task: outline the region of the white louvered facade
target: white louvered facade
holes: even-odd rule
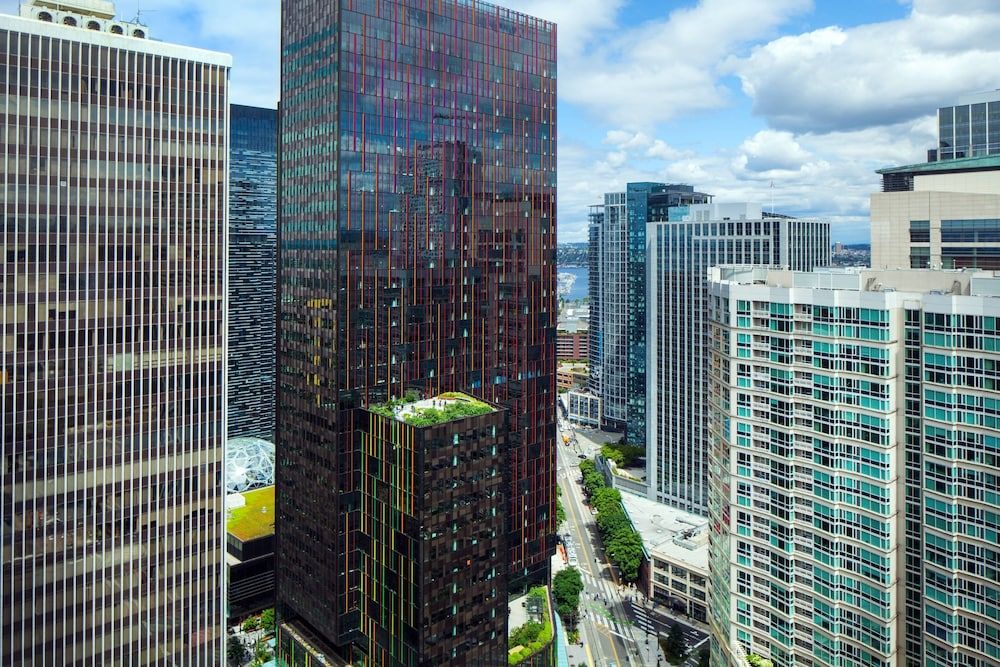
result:
[[[135,26],[85,12],[114,5],[79,0],[61,4],[52,22],[33,14],[0,17],[0,171],[3,183],[0,391],[3,407],[0,492],[0,665],[220,665],[225,637],[223,468],[225,431],[229,56],[145,39]]]

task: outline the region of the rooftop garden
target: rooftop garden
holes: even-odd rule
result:
[[[274,534],[274,486],[268,486],[262,488],[242,493],[246,502],[244,506],[231,509],[227,519],[227,532],[244,542]]]
[[[398,420],[416,427],[426,427],[492,412],[496,409],[484,402],[466,394],[458,392],[445,392],[429,399],[420,400],[419,393],[414,390],[408,390],[404,396],[383,403],[370,406],[371,411],[386,417]]]
[[[533,606],[537,605],[541,612],[541,621],[530,620],[515,629],[510,633],[508,659],[509,665],[519,665],[541,651],[550,644],[553,638],[553,624],[549,607],[547,590],[546,586],[539,586],[531,589],[528,595],[528,602]]]

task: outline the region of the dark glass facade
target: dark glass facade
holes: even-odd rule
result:
[[[668,208],[685,205],[708,203],[712,196],[694,191],[693,187],[685,185],[641,182],[627,184],[625,201],[628,227],[626,276],[627,297],[626,319],[627,341],[625,417],[625,439],[632,444],[643,445],[646,440],[646,291],[647,270],[646,223],[668,220]]]
[[[427,396],[458,389],[502,406],[510,415],[506,494],[492,499],[508,528],[503,576],[512,589],[547,579],[555,525],[555,94],[555,25],[480,2],[346,0],[322,3],[288,0],[282,6],[282,81],[280,165],[277,468],[278,613],[299,635],[341,651],[350,644],[363,652],[365,664],[415,664],[398,649],[400,626],[384,625],[387,600],[369,586],[375,568],[394,562],[401,547],[388,533],[372,533],[372,505],[367,503],[361,408],[414,389]],[[454,626],[460,610],[478,604],[471,571],[463,587],[451,596],[457,611],[444,612]],[[493,630],[485,624],[465,630],[466,639],[485,640]],[[450,665],[472,658],[459,653]]]
[[[980,97],[974,103],[943,107],[938,110],[938,119],[939,141],[937,152],[938,159],[944,160],[993,155],[1000,155],[1000,101],[995,94]]]
[[[362,599],[360,624],[368,642],[362,652],[375,664],[425,665],[429,667],[448,664],[503,665],[507,657],[507,522],[506,513],[508,443],[505,410],[421,428],[366,410],[359,417],[361,452],[361,541],[373,546],[362,550]]]
[[[271,441],[274,434],[276,246],[276,190],[277,112],[271,109],[231,105],[230,165],[229,284],[228,437],[258,437]]]

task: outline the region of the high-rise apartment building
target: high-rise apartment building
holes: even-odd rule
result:
[[[708,401],[710,350],[709,343],[708,268],[722,264],[770,266],[807,270],[830,264],[830,227],[827,221],[764,216],[760,204],[736,203],[712,203],[671,208],[668,221],[648,224],[646,236],[648,244],[646,305],[648,314],[647,379],[646,399],[648,496],[654,500],[705,516],[708,510]]]
[[[611,430],[624,430],[626,439],[635,445],[645,442],[646,286],[646,222],[667,220],[669,208],[710,202],[711,197],[686,185],[650,183],[629,183],[624,192],[605,194],[603,204],[592,206],[589,219],[590,277],[590,357],[591,381],[589,387],[600,399],[602,407],[601,427]]]
[[[277,515],[279,654],[287,657],[303,649],[377,665],[450,664],[479,664],[506,659],[506,623],[482,622],[472,608],[488,609],[531,582],[546,582],[555,526],[556,148],[556,27],[551,23],[481,2],[460,0],[319,3],[291,0],[282,3],[282,90],[280,112],[279,328],[278,332]],[[374,407],[409,392],[428,398],[459,390],[505,410],[507,434],[488,448],[492,463],[480,472],[481,437],[456,420],[445,425],[455,451],[448,464],[473,476],[503,474],[503,485],[474,491],[488,494],[490,510],[503,518],[497,544],[482,553],[477,526],[456,522],[467,508],[461,497],[442,511],[456,513],[445,548],[412,517],[421,515],[400,493],[431,493],[434,489],[400,487],[405,462],[376,457],[363,430]],[[424,563],[448,578],[421,578],[416,601],[391,583],[409,581]],[[451,607],[429,603],[447,580]]]
[[[275,363],[276,224],[277,188],[277,112],[271,109],[232,104],[230,126],[229,320],[228,437],[255,437],[271,441],[274,437]]]
[[[804,273],[726,267],[712,270],[711,538],[713,665],[737,665],[734,657],[748,651],[772,659],[777,667],[796,665],[947,666],[996,664],[1000,656],[1000,594],[997,537],[1000,497],[998,409],[1000,402],[1000,275],[977,271],[867,270]]]
[[[225,437],[227,187],[230,56],[152,40],[147,26],[116,20],[114,3],[100,0],[33,1],[22,4],[19,16],[0,17],[3,94],[0,98],[3,150],[3,293],[0,384],[3,407],[0,492],[0,605],[0,662],[6,665],[217,665],[222,658],[224,630],[224,547],[222,475]]]

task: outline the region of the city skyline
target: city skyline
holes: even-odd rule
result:
[[[868,241],[868,194],[876,187],[875,168],[920,162],[935,139],[934,109],[951,104],[963,94],[1000,87],[991,70],[1000,49],[993,38],[1000,23],[1000,6],[987,1],[889,0],[846,4],[823,0],[755,0],[741,3],[637,0],[513,0],[504,6],[558,22],[564,47],[560,64],[563,82],[559,104],[561,131],[560,240],[585,241],[591,193],[622,190],[626,182],[649,181],[696,183],[721,201],[759,201],[781,213],[831,219],[833,239],[853,244]],[[142,0],[141,17],[161,39],[234,54],[233,103],[274,107],[278,97],[278,4],[270,1]],[[132,19],[139,2],[120,2],[119,14]],[[17,0],[0,0],[0,12],[17,13]],[[628,77],[615,74],[624,69],[633,70]]]

